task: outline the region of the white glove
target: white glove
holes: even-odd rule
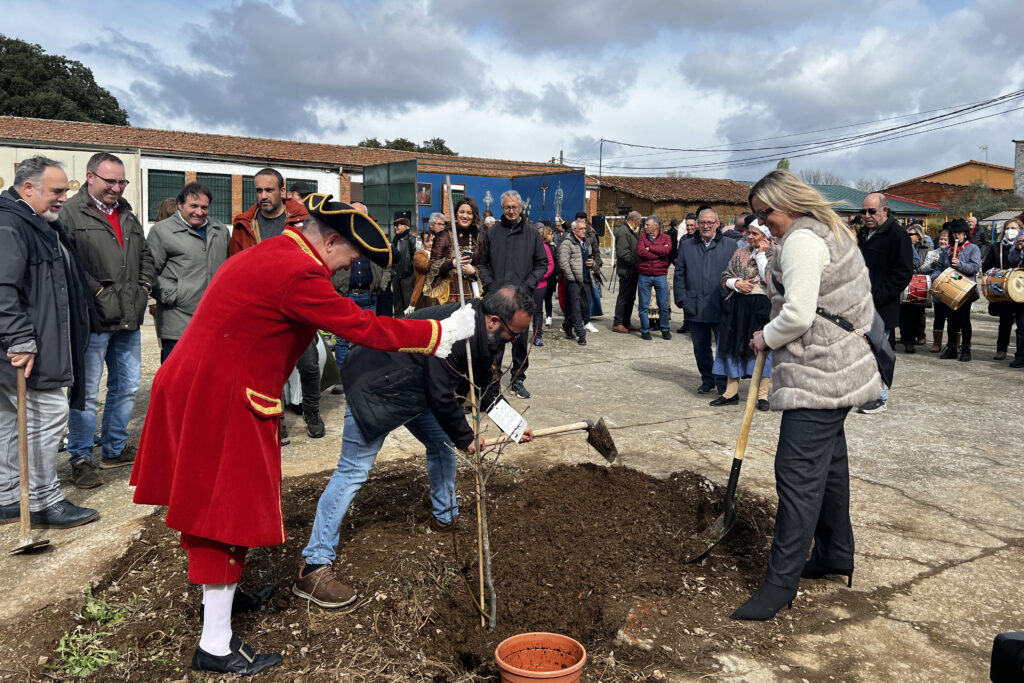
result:
[[[404,310],[403,315],[407,315],[406,316],[410,314],[415,310],[413,306],[409,306],[408,308]]]
[[[434,355],[443,358],[447,358],[456,342],[472,337],[476,329],[476,316],[474,308],[470,306],[464,306],[447,318],[440,321],[441,329],[441,337]]]

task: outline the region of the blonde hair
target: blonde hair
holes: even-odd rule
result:
[[[539,229],[539,233],[542,238],[543,242],[548,242],[552,240],[553,233],[552,229],[546,226],[541,226]]]
[[[1006,221],[1003,226],[1003,231],[1009,228],[1011,224],[1017,224],[1018,228],[1024,230],[1024,223],[1018,218],[1014,217]]]
[[[844,241],[844,237],[853,237],[852,233],[831,207],[836,203],[827,201],[818,191],[804,183],[793,172],[783,169],[775,169],[767,174],[752,187],[748,196],[748,204],[755,197],[774,210],[783,211],[805,215],[829,226],[841,245]]]

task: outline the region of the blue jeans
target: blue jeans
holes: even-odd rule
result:
[[[363,292],[347,295],[351,300],[362,309],[376,311],[376,296],[370,292]],[[350,342],[339,337],[334,348],[334,352],[338,369],[340,373],[344,361],[351,346]]]
[[[701,386],[705,389],[716,388],[719,395],[724,393],[726,385],[726,376],[713,374],[714,358],[712,336],[717,341],[719,335],[720,323],[690,322],[690,332],[694,355],[698,370],[701,376]]]
[[[355,421],[350,408],[346,406],[342,450],[337,467],[318,502],[310,539],[302,554],[308,564],[330,564],[335,559],[342,521],[353,499],[366,480],[387,434],[370,441],[364,439]],[[427,471],[430,484],[430,494],[433,516],[446,525],[459,513],[455,500],[455,483],[456,461],[452,443],[429,409],[404,426],[426,447]]]
[[[670,309],[668,295],[667,276],[655,276],[639,274],[637,295],[638,299],[638,310],[641,326],[641,333],[650,333],[649,320],[649,305],[652,286],[655,293],[659,314],[660,329],[664,332],[668,332],[670,328]]]
[[[141,335],[139,330],[129,331],[104,332],[91,334],[84,362],[85,406],[83,410],[70,409],[68,428],[68,450],[72,464],[83,458],[92,459],[97,418],[97,400],[104,363],[108,369],[107,388],[102,421],[101,449],[103,457],[115,458],[124,450],[128,437],[128,425],[141,379]]]

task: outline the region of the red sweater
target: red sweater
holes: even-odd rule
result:
[[[665,232],[652,239],[645,233],[639,235],[637,243],[638,270],[640,274],[651,276],[662,276],[667,275],[669,264],[669,256],[672,250],[672,240]]]

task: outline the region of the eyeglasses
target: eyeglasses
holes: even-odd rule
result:
[[[697,225],[699,226],[708,227],[712,227],[716,225],[718,221],[698,221]]]
[[[502,205],[502,209],[505,213],[509,213],[518,212],[522,210],[522,206],[518,205],[506,205],[508,206]]]
[[[874,216],[881,209],[873,208],[866,209],[860,209],[860,215],[864,216],[869,215]]]
[[[768,207],[767,209],[761,210],[752,209],[755,216],[760,222],[764,223],[767,219],[769,215],[774,212],[775,208]]]
[[[517,333],[513,331],[505,320],[499,316],[497,316],[502,325],[510,336],[509,341],[514,341],[518,340],[523,333]]]
[[[125,188],[129,185],[130,181],[126,179],[120,180],[116,180],[105,178],[94,172],[93,171],[92,175],[108,184],[108,185],[122,187],[120,188]]]

